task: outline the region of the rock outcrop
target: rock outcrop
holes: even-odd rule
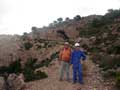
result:
[[[0,90],[5,90],[5,81],[3,77],[0,77]]]
[[[24,90],[25,86],[25,84],[23,74],[21,74],[18,76],[15,74],[10,74],[8,77],[7,81],[9,86],[9,89],[12,90]]]

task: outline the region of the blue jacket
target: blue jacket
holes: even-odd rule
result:
[[[86,58],[86,57],[84,53],[85,52],[83,52],[79,50],[75,50],[72,52],[71,59],[70,63],[74,65],[72,66],[78,66],[80,63],[81,58],[83,60],[87,59]]]

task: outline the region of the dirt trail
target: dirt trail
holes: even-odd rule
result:
[[[72,81],[71,79],[71,82],[67,82],[66,80],[60,82],[58,79],[59,79],[59,73],[58,75],[59,69],[59,65],[57,60],[55,61],[53,61],[51,66],[48,67],[50,68],[44,68],[44,72],[45,71],[47,72],[49,77],[46,79],[35,81],[27,83],[27,89],[25,90],[115,90],[111,87],[113,86],[105,85],[102,78],[102,77],[99,72],[99,68],[90,60],[87,60],[85,63],[86,70],[83,72],[85,73],[84,76],[84,83],[85,83],[84,85],[76,84],[72,84]],[[72,67],[70,67],[70,74],[72,79],[72,77]]]

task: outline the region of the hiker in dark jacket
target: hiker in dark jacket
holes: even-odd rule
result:
[[[77,81],[77,76],[79,79],[79,83],[82,84],[83,84],[82,70],[81,60],[85,60],[86,58],[86,57],[83,51],[80,50],[80,45],[81,44],[77,43],[75,45],[75,50],[72,52],[71,59],[70,63],[73,65],[73,83],[76,83]]]

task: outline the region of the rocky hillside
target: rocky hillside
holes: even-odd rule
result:
[[[90,22],[91,23],[95,18],[99,18],[102,16],[97,15],[93,15],[85,17],[83,17],[81,18],[78,14],[75,18],[74,16],[74,19],[69,19],[65,21],[61,21],[61,22],[59,21],[55,23],[55,20],[52,24],[51,26],[51,23],[49,27],[38,28],[36,27],[32,27],[32,32],[30,33],[30,37],[43,39],[54,40],[64,40],[71,39],[75,39],[79,37],[79,34],[78,29],[83,28],[88,26]]]
[[[15,36],[5,35],[1,35],[0,38],[0,75],[2,79],[2,83],[5,83],[5,87],[8,88],[10,87],[15,89],[13,90],[22,90],[25,86],[25,81],[29,88],[26,90],[38,90],[43,85],[50,82],[50,86],[46,85],[52,90],[65,90],[71,88],[70,90],[76,89],[77,90],[79,89],[79,85],[75,86],[64,82],[61,84],[57,79],[58,62],[57,61],[59,51],[63,45],[64,41],[69,41],[72,48],[75,42],[80,42],[81,46],[88,55],[90,58],[87,63],[87,72],[84,73],[87,74],[87,75],[85,79],[86,85],[84,85],[81,89],[85,90],[115,90],[114,86],[120,87],[120,10],[114,10],[110,9],[104,16],[98,15],[91,15],[86,17],[82,17],[78,15],[76,15],[73,19],[69,19],[68,16],[64,22],[62,18],[58,18],[58,20],[53,22],[47,27],[40,28],[38,27],[32,27],[32,31],[29,33],[25,33],[21,36],[13,35]],[[58,87],[53,87],[54,84],[57,84]],[[94,82],[90,79],[95,78],[95,82]],[[64,84],[63,88],[58,85],[63,85]],[[106,84],[106,76],[107,78],[107,87]],[[91,81],[87,83],[87,79]],[[54,79],[55,83],[51,83]],[[66,85],[68,85],[71,87],[66,87]],[[62,89],[58,89],[59,86]],[[96,83],[95,86],[92,84]],[[89,67],[93,68],[92,69],[88,68]],[[94,69],[97,68],[97,71]],[[15,83],[15,82],[19,82],[20,83]],[[105,89],[104,88],[104,83],[105,85]],[[43,82],[43,84],[39,83]],[[46,90],[46,88],[42,89]],[[93,76],[98,75],[95,77]],[[33,87],[29,87],[32,86],[33,84]],[[98,85],[101,84],[101,86]],[[37,89],[36,87],[37,84]]]
[[[0,35],[0,67],[3,66],[7,66],[11,63],[10,62],[14,61],[15,58],[12,57],[17,57],[17,53],[16,55],[17,51],[17,45],[19,42],[19,36],[15,35],[17,36],[5,35]]]

